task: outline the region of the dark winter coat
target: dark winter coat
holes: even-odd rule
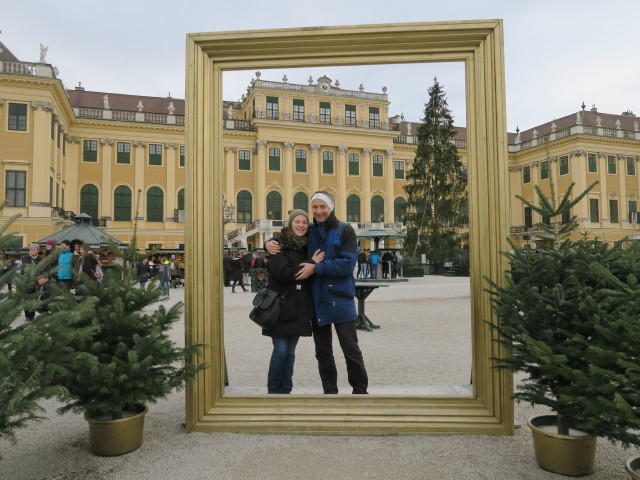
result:
[[[283,242],[282,249],[278,254],[271,256],[267,265],[269,276],[269,288],[281,294],[288,292],[276,326],[270,330],[263,330],[263,335],[274,337],[299,336],[312,336],[312,320],[314,313],[310,292],[310,284],[309,279],[295,281],[295,274],[299,269],[300,263],[312,261],[307,259],[307,248],[300,249],[293,244]]]
[[[97,278],[95,271],[97,266],[99,262],[93,252],[90,252],[82,257],[81,255],[78,267],[80,272],[85,274],[91,279],[95,281]]]
[[[243,280],[243,263],[241,258],[235,258],[232,263],[232,270],[231,281],[234,281],[239,282]]]

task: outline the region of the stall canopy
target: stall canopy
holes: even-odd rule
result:
[[[373,240],[374,244],[374,249],[378,251],[380,241],[388,239],[402,239],[406,238],[406,234],[399,233],[394,231],[386,230],[364,230],[356,234],[358,239],[363,238]]]
[[[104,247],[111,242],[119,246],[125,246],[126,244],[96,227],[91,224],[92,217],[84,213],[74,216],[74,224],[61,230],[38,241],[35,243],[43,244],[51,239],[55,239],[58,244],[63,240],[68,240],[79,239],[88,244],[93,248],[97,248]]]

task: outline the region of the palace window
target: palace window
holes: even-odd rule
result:
[[[595,223],[600,221],[599,220],[599,202],[597,198],[590,198],[589,201],[590,217],[590,221]]]
[[[548,179],[549,177],[549,168],[548,161],[542,161],[544,162],[540,162],[540,180]]]
[[[596,173],[598,172],[597,163],[597,155],[595,154],[590,153],[587,155],[588,161],[588,172],[591,173]]]
[[[305,121],[305,109],[304,100],[300,99],[293,99],[293,120]]]
[[[349,154],[348,155],[348,171],[349,175],[359,175],[359,155],[355,153],[351,153]]]
[[[267,118],[273,118],[277,119],[279,115],[278,108],[278,97],[267,96],[266,103],[266,114]]]
[[[371,216],[372,214],[371,222],[384,222],[384,200],[380,195],[375,195],[371,200]]]
[[[114,192],[114,221],[131,221],[132,192],[130,188],[124,185],[119,185]]]
[[[236,218],[238,223],[252,223],[252,195],[248,191],[244,190],[239,192],[237,196],[236,206]]]
[[[94,185],[90,184],[86,184],[81,188],[80,195],[80,213],[85,213],[90,216],[94,220],[98,219],[99,215],[99,195],[98,188]]]
[[[299,192],[294,195],[293,204],[293,208],[302,210],[306,212],[310,211],[308,207],[309,203],[308,196],[303,192]]]
[[[83,162],[90,162],[94,163],[97,162],[97,154],[98,144],[97,140],[84,140],[83,145]]]
[[[184,167],[185,165],[185,146],[180,146],[179,149],[179,165],[180,167]]]
[[[116,163],[121,164],[131,164],[131,143],[127,142],[117,142],[117,152]]]
[[[320,102],[320,122],[325,123],[330,123],[331,121],[331,107],[329,102]]]
[[[405,162],[401,161],[394,161],[394,174],[395,172],[394,178],[397,179],[404,179],[405,177]]]
[[[8,129],[15,131],[27,131],[27,105],[18,103],[9,103]]]
[[[531,207],[524,207],[524,224],[525,228],[531,228],[533,224],[532,215],[532,211]]]
[[[638,220],[637,215],[637,200],[629,200],[628,203],[628,218],[629,222],[633,224],[636,225]]]
[[[524,166],[522,170],[522,178],[523,184],[529,184],[531,181],[531,167],[529,166]]]
[[[282,198],[280,194],[276,191],[272,191],[268,193],[266,200],[267,214],[267,218],[271,220],[278,220],[282,219]]]
[[[560,156],[558,162],[559,160],[559,174],[562,175],[567,175],[569,172],[569,167],[568,156]]]
[[[333,174],[334,172],[334,157],[333,152],[330,152],[326,151],[324,152],[323,153],[323,163],[322,167],[323,171],[323,174]]]
[[[607,170],[608,174],[614,174],[614,176],[617,172],[616,156],[614,155],[608,155],[607,158]]]
[[[307,172],[307,152],[304,150],[299,150],[301,149],[297,150],[296,149],[295,156],[296,160],[295,161],[296,168],[296,172],[303,172],[301,173]]]
[[[349,104],[345,105],[345,124],[348,125],[356,125],[356,106],[354,105],[347,105]]]
[[[147,189],[147,216],[146,221],[151,222],[164,222],[164,193],[161,188],[155,186]]]
[[[380,155],[373,155],[372,158],[373,167],[372,170],[372,175],[375,177],[382,177],[383,175],[383,157]]]
[[[238,170],[243,170],[247,171],[251,170],[251,150],[238,150]]]
[[[635,176],[636,174],[636,167],[635,158],[633,157],[626,157],[627,175],[630,176]]]
[[[149,144],[149,165],[156,166],[162,166],[163,159],[162,158],[163,153],[162,149],[162,145],[158,144]]]
[[[274,171],[280,171],[280,150],[279,148],[271,147],[273,148],[269,148],[269,170]]]
[[[180,210],[184,211],[184,188],[183,188],[179,190],[177,196],[177,209]]]
[[[369,107],[369,127],[371,127],[376,128],[380,126],[380,121],[379,108],[377,107]]]
[[[609,202],[609,217],[610,223],[619,223],[618,200],[616,199],[610,199]]]
[[[394,200],[394,221],[404,223],[406,216],[406,201],[403,197],[399,197]]]
[[[357,195],[353,194],[347,198],[347,222],[360,222],[360,199]]]
[[[7,202],[7,206],[14,207],[22,207],[26,206],[26,171],[19,171],[7,170],[6,173],[5,194],[5,198]]]

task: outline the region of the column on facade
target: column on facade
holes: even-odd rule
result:
[[[288,216],[287,212],[293,208],[293,179],[294,165],[293,154],[294,142],[284,142],[284,150],[282,171],[283,175],[283,188],[284,190],[282,210],[283,219],[286,219]]]
[[[622,154],[617,155],[621,161],[621,167],[618,172],[619,178],[620,191],[616,193],[618,194],[617,198],[618,202],[618,214],[620,226],[622,228],[628,228],[629,221],[628,216],[626,213],[627,211],[626,202],[627,204],[626,181],[626,155]]]
[[[531,175],[532,191],[535,192],[540,180],[540,161],[535,161],[531,163]],[[531,213],[532,217],[532,226],[540,222],[542,218],[539,218],[537,213],[532,211]],[[528,199],[536,203],[537,199],[533,198]],[[522,209],[525,207],[521,203],[520,208]],[[533,195],[535,198],[535,193]]]
[[[395,152],[392,148],[386,151],[385,169],[384,167],[385,190],[387,199],[385,201],[385,221],[390,222],[394,221],[394,202],[395,198],[394,181],[395,174],[394,165],[394,156]]]
[[[178,143],[165,143],[166,155],[166,200],[165,202],[167,210],[165,214],[165,220],[169,220],[172,222],[165,225],[165,228],[174,228],[178,227],[174,221],[174,212],[177,207],[177,198],[176,177],[175,173],[177,169],[177,161]]]
[[[254,184],[256,189],[254,202],[255,208],[253,215],[253,220],[260,218],[266,218],[266,197],[265,193],[266,185],[266,175],[267,165],[266,148],[267,140],[258,139],[260,140],[256,140],[257,150],[257,159],[254,171]]]
[[[101,138],[100,141],[101,149],[99,158],[100,158],[102,170],[102,176],[100,198],[100,212],[102,217],[113,218],[113,197],[112,174],[112,154],[114,141],[113,139]]]
[[[67,136],[66,139],[67,144],[66,148],[64,173],[62,177],[62,185],[65,185],[65,202],[64,209],[79,213],[79,196],[78,173],[78,165],[81,153],[80,149],[81,139],[75,136]]]
[[[609,224],[608,199],[607,176],[608,168],[607,153],[603,152],[598,153],[599,162],[600,184],[594,188],[600,190],[599,203],[599,215],[600,225],[604,227],[604,220],[607,219],[607,224]]]
[[[54,109],[53,104],[46,102],[39,102],[35,101],[30,104],[34,112],[33,131],[33,150],[31,172],[27,174],[27,182],[31,182],[30,199],[27,204],[29,210],[28,217],[51,217],[51,207],[49,199],[49,176],[51,169],[51,144],[41,139],[50,139],[51,115],[54,115]],[[54,196],[55,194],[55,181],[54,183]]]
[[[335,205],[336,216],[341,219],[346,218],[346,181],[348,174],[348,169],[349,167],[347,159],[347,154],[348,146],[339,146],[336,167],[337,186],[336,193],[336,207]]]
[[[311,144],[310,147],[311,149],[309,170],[310,174],[310,192],[312,196],[319,188],[319,176],[322,169],[322,160],[320,157],[320,151],[319,153],[320,145],[318,144]]]
[[[362,184],[361,213],[360,221],[367,222],[370,218],[371,213],[370,209],[371,199],[372,162],[371,154],[373,149],[364,147],[363,152]]]
[[[133,142],[135,149],[135,182],[133,195],[135,200],[133,205],[138,205],[138,193],[140,190],[140,198],[138,215],[138,219],[146,221],[146,200],[145,179],[146,152],[147,142],[137,140]],[[145,229],[145,224],[143,223],[138,226]]]
[[[522,195],[522,166],[508,168],[509,176],[509,184],[510,192],[515,192],[520,195]],[[521,203],[519,202],[511,202],[509,206],[510,210],[510,217],[511,225],[524,225],[524,213],[522,208],[520,208]]]
[[[229,205],[238,203],[235,197],[235,184],[234,179],[235,167],[237,159],[236,157],[237,149],[236,147],[225,147],[225,161],[223,162],[224,182],[222,189],[224,193],[224,197],[227,201]],[[255,164],[254,169],[255,171]]]

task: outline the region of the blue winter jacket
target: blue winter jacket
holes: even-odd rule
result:
[[[319,223],[314,220],[309,230],[308,245],[309,256],[319,249],[325,253],[325,257],[323,261],[315,265],[315,273],[312,277],[312,294],[317,324],[323,326],[333,323],[342,323],[356,320],[357,316],[354,298],[355,290],[355,281],[353,273],[357,260],[357,240],[355,231],[349,224],[345,224],[341,237],[338,230],[339,222],[333,213],[325,223]]]
[[[72,279],[72,273],[71,269],[73,254],[70,249],[66,249],[61,252],[58,258],[58,263],[61,267],[57,270],[57,276],[59,280],[67,280]]]

